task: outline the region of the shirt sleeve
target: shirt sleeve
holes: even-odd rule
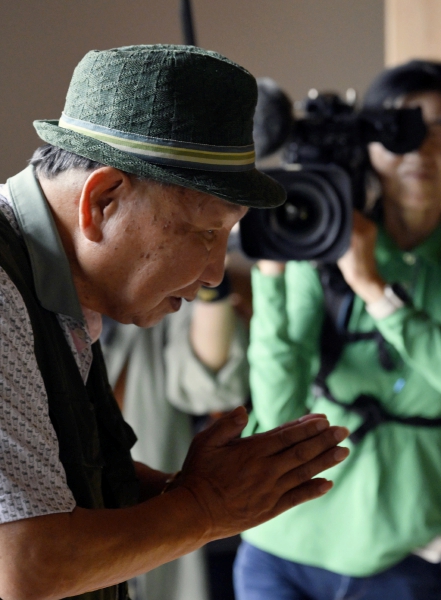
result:
[[[307,400],[309,395],[313,369],[317,367],[318,346],[323,316],[322,304],[323,296],[316,272],[306,263],[294,262],[287,264],[284,274],[277,276],[265,276],[256,268],[252,272],[253,294],[253,313],[249,354],[250,366],[250,379],[253,408],[253,418],[256,422],[255,431],[265,431],[307,413]]]
[[[49,416],[48,399],[33,349],[34,341],[30,320],[22,297],[4,270],[0,268],[0,334],[1,338],[0,375],[0,522],[10,522],[20,519],[56,513],[73,511],[75,501],[66,481],[65,471],[59,458],[58,441]]]
[[[441,345],[441,324],[429,316],[425,311],[416,309],[412,306],[406,305],[385,318],[376,320],[376,326],[383,336],[398,352],[405,363],[421,375],[436,391],[441,392],[441,371],[440,367]]]
[[[189,414],[204,414],[216,411],[226,411],[242,404],[247,400],[249,392],[249,371],[247,357],[248,336],[244,326],[238,318],[236,324],[228,361],[216,374],[208,368],[197,358],[192,349],[189,335],[193,305],[183,305],[178,313],[170,315],[165,355],[167,378],[167,398],[175,407]]]

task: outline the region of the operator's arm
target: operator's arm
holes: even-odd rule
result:
[[[406,364],[413,369],[421,374],[434,389],[441,393],[441,372],[440,368],[441,346],[441,322],[436,321],[423,310],[418,310],[411,305],[399,309],[393,314],[385,318],[376,321],[376,326],[385,339],[397,350]]]
[[[251,337],[249,355],[251,374],[250,378],[253,407],[253,416],[257,421],[259,430],[266,430],[306,413],[306,401],[311,383],[313,363],[317,353],[322,322],[323,295],[317,275],[312,267],[306,263],[288,262],[284,271],[270,270],[271,263],[266,262],[253,271],[253,302],[254,310],[251,326]]]
[[[441,392],[441,371],[439,365],[441,354],[441,311],[437,310],[438,300],[434,301],[438,296],[440,270],[436,265],[430,277],[429,271],[419,274],[416,290],[419,296],[419,301],[423,308],[418,308],[411,302],[387,317],[375,320],[375,325],[382,335],[398,352],[405,363],[423,376],[432,387]],[[379,272],[375,259],[374,250],[377,233],[375,225],[355,211],[353,232],[350,250],[337,262],[343,275],[356,294],[369,305],[382,297],[387,282]],[[388,282],[392,283],[398,281],[393,275]],[[423,294],[418,285],[425,288]]]
[[[234,310],[229,301],[228,296],[216,302],[206,302],[196,299],[193,309],[193,315],[189,332],[191,344],[194,352],[197,357],[207,368],[216,373],[226,365],[230,355],[230,349],[233,339],[236,326],[236,318]]]
[[[310,478],[343,460],[348,450],[334,447],[347,433],[346,429],[330,427],[324,418],[307,418],[303,422],[287,424],[277,430],[243,439],[237,438],[247,421],[244,408],[238,408],[196,437],[190,449],[177,485],[174,489],[131,508],[92,510],[76,507],[72,512],[29,518],[0,525],[0,595],[3,600],[55,600],[108,586],[149,570],[195,549],[212,540],[232,535],[263,522],[295,505],[326,493],[331,486],[328,481]]]

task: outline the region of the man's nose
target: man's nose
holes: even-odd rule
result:
[[[200,282],[207,287],[217,287],[223,280],[225,268],[225,261],[227,244],[223,243],[217,248],[212,250],[210,257],[210,259],[200,277]]]

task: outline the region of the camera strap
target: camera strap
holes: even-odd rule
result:
[[[323,397],[349,411],[357,414],[363,418],[363,423],[354,431],[350,434],[349,439],[355,444],[359,443],[367,434],[379,425],[388,422],[393,422],[409,426],[432,427],[441,427],[441,418],[434,418],[432,419],[418,416],[412,417],[401,417],[388,412],[377,398],[373,396],[365,394],[361,394],[351,403],[346,403],[339,401],[332,395],[327,386],[316,386],[314,383],[314,394],[318,396]]]
[[[325,380],[335,368],[346,344],[373,339],[377,345],[379,362],[384,369],[390,372],[394,367],[394,363],[387,348],[386,341],[377,329],[370,332],[349,332],[347,328],[352,310],[354,297],[354,293],[344,280],[340,271],[335,264],[324,264],[317,267],[324,294],[325,316],[322,331],[320,349],[320,368],[313,385],[313,392],[316,397],[323,397],[349,411],[361,416],[363,421],[359,428],[350,434],[349,439],[355,444],[360,442],[368,432],[385,422],[396,422],[404,425],[430,427],[441,427],[441,418],[430,419],[423,417],[401,417],[388,412],[383,406],[379,399],[371,395],[361,394],[353,402],[348,403],[337,400],[330,391]]]

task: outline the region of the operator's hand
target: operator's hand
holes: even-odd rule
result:
[[[353,227],[350,246],[346,252],[337,262],[345,280],[355,293],[359,296],[367,303],[371,303],[380,299],[383,295],[386,283],[380,276],[378,272],[375,257],[375,247],[377,235],[377,227],[373,222],[365,217],[358,211],[354,211],[353,218]]]
[[[238,438],[247,421],[245,408],[239,407],[221,418],[210,427],[197,435],[193,441],[176,485],[187,489],[199,505],[206,521],[205,525],[212,539],[234,535],[268,520],[296,505],[323,495],[332,487],[332,482],[322,479],[311,479],[321,472],[344,460],[350,452],[346,447],[335,448],[349,433],[345,427],[330,427],[325,415],[310,415],[267,432],[244,438]]]
[[[275,277],[285,272],[285,263],[271,260],[260,259],[257,263],[258,267],[262,274],[267,276],[271,276]]]

